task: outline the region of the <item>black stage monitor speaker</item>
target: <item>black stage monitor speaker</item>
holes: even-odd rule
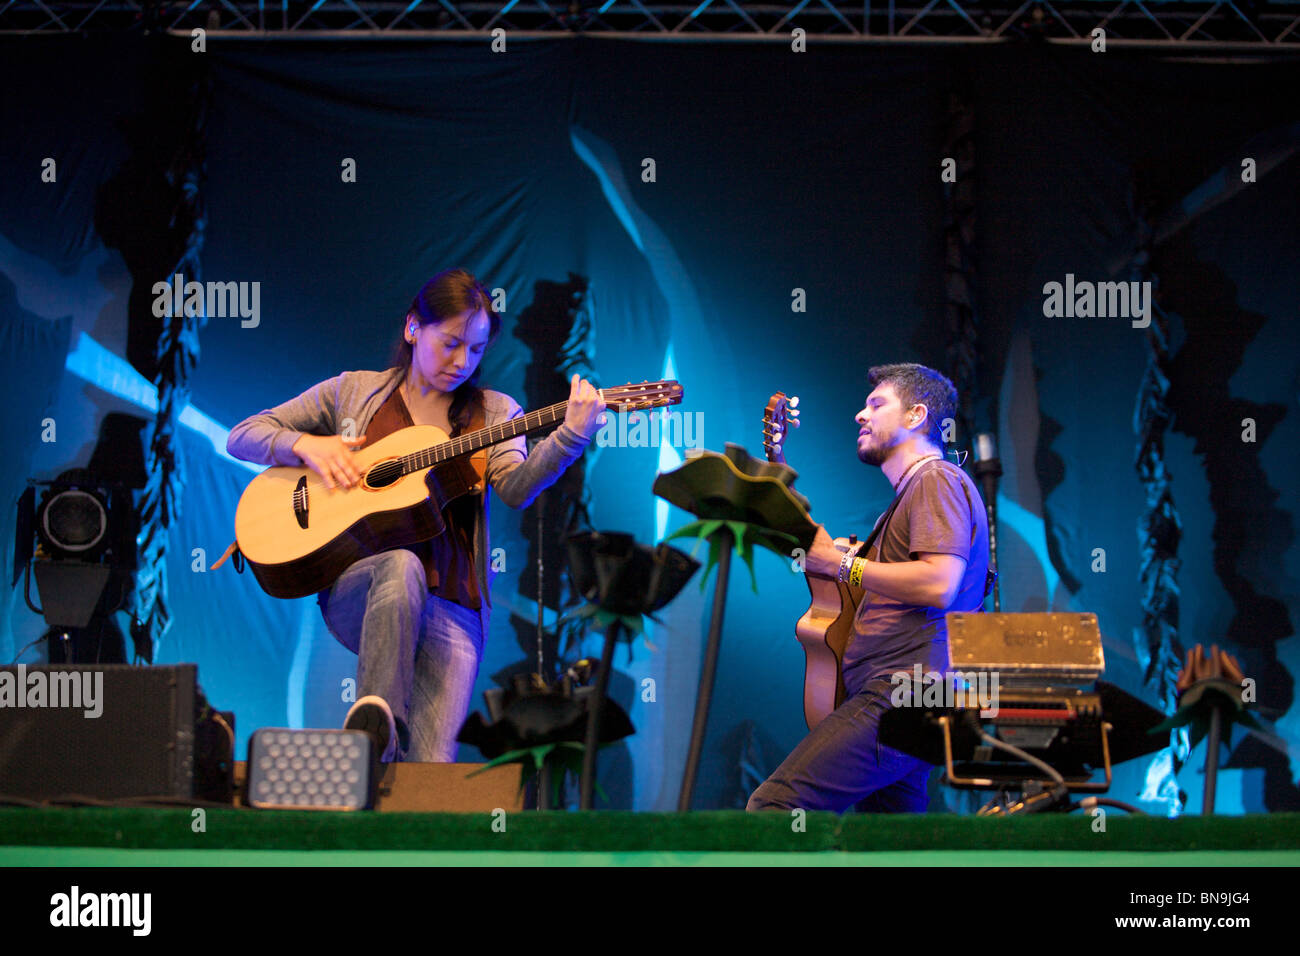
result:
[[[194,790],[197,666],[187,664],[172,666],[138,667],[123,665],[0,666],[0,796],[39,800],[77,796],[103,800],[146,797],[190,799]]]

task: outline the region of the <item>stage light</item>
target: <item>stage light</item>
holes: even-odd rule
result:
[[[97,488],[55,487],[48,490],[39,507],[37,517],[37,535],[53,556],[77,558],[88,561],[94,560],[106,550],[109,541],[108,502]]]
[[[265,809],[354,810],[374,808],[378,776],[371,735],[353,730],[297,730],[281,728],[262,728],[254,733],[249,746],[246,802],[248,806]]]
[[[25,572],[24,598],[32,611],[43,616],[51,629],[47,636],[50,662],[110,663],[124,661],[120,632],[112,636],[111,615],[122,607],[131,586],[131,572],[137,567],[136,536],[138,529],[131,486],[111,481],[87,469],[71,469],[51,481],[30,480],[17,505],[12,585]],[[34,605],[29,588],[34,573],[42,607]]]

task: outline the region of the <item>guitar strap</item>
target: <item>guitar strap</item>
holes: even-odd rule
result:
[[[469,461],[478,478],[479,486],[485,490],[485,479],[487,459],[489,453],[489,449],[482,449],[470,456]],[[467,431],[476,431],[485,427],[485,411],[481,402],[475,402],[471,409],[470,419]]]
[[[232,542],[221,556],[209,569],[211,571],[215,570],[225,563],[226,559],[231,559],[236,571],[242,574],[243,568],[243,558],[242,554],[239,550],[237,542]]]
[[[870,535],[857,552],[861,554],[868,552],[871,546],[884,531],[902,499],[903,493],[908,485],[931,467],[932,463],[927,463],[898,491],[888,508],[877,521]],[[878,552],[878,558],[883,547],[883,541]]]
[[[894,498],[889,507],[878,519],[869,536],[857,549],[858,554],[869,552],[871,546],[882,533],[896,509],[901,497],[901,493]]]

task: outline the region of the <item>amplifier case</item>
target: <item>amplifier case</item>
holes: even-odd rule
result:
[[[1104,671],[1102,641],[1096,614],[1071,612],[1017,613],[952,612],[946,615],[950,669],[966,672],[997,671],[1005,684],[1013,686],[1061,684],[1082,685],[1097,679]]]

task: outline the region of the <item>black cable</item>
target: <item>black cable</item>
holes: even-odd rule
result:
[[[1147,815],[1146,812],[1135,806],[1111,798],[1090,796],[1067,808],[1068,812],[1072,812],[1077,809],[1091,809],[1095,806],[1100,805],[1115,807],[1137,815]]]
[[[36,607],[32,602],[30,596],[31,561],[29,560],[25,566],[25,575],[24,598],[30,609],[35,613],[43,617],[44,613],[42,609]]]
[[[110,808],[137,808],[160,807],[229,809],[233,804],[172,795],[148,795],[136,797],[105,799],[75,793],[35,800],[15,795],[0,794],[0,805],[8,805],[50,809],[55,808],[84,806]]]
[[[34,639],[17,652],[17,653],[10,663],[10,666],[16,665],[19,659],[27,650],[46,638],[47,634],[42,634],[41,636]]]
[[[25,807],[38,808],[42,806],[42,802],[21,797],[0,794],[0,806],[20,806]]]
[[[112,615],[123,609],[127,596],[129,576],[123,573],[119,573],[120,588],[119,589],[119,599],[115,607],[107,612],[107,615]]]

